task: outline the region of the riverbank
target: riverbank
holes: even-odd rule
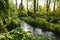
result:
[[[26,18],[26,17],[22,18],[21,19],[35,27],[38,27],[49,31],[53,31],[52,32],[60,34],[60,24],[57,24],[51,23],[47,21],[43,18],[35,18],[35,19],[30,17]]]

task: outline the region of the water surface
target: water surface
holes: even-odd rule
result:
[[[21,21],[21,28],[25,31],[27,31],[36,35],[42,35],[46,37],[47,38],[53,38],[55,40],[60,40],[60,35],[54,34],[53,32],[44,30],[40,28],[35,28],[35,32],[34,29],[34,27],[23,21]]]

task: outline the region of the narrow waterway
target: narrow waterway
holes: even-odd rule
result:
[[[42,35],[46,37],[47,39],[48,37],[53,39],[56,40],[60,40],[60,35],[54,34],[54,33],[50,31],[46,31],[40,28],[35,28],[35,32],[33,27],[34,26],[32,26],[27,23],[23,21],[21,21],[21,28],[25,31],[27,31],[36,35]]]

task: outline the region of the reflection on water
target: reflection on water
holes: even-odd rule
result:
[[[30,25],[26,23],[23,21],[21,23],[21,27],[24,31],[28,31],[36,35],[42,35],[48,38],[49,37],[54,39],[55,40],[60,40],[60,36],[53,33],[54,32],[42,30],[41,28],[35,28],[35,31],[33,31],[34,28]]]

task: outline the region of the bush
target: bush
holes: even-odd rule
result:
[[[3,34],[4,37],[1,37],[0,40],[48,40],[48,38],[46,38],[43,36],[36,36],[28,32],[23,31],[20,27],[18,27],[13,30],[7,33]]]
[[[10,31],[17,27],[20,27],[20,22],[21,22],[19,18],[14,18],[6,22],[8,23],[6,27],[8,30],[9,31]]]

